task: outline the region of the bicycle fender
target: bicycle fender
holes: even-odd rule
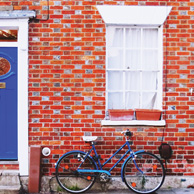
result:
[[[79,152],[85,155],[86,153],[82,151],[78,150],[72,150],[74,151],[70,151],[64,154],[60,157],[55,165],[55,169],[56,167],[63,157],[69,154]],[[89,155],[88,156],[94,163],[96,167],[97,170],[98,168],[98,166],[94,159]]]
[[[121,176],[123,183],[124,181],[123,170],[125,165],[128,160],[128,159],[132,157],[130,154],[125,160],[122,166],[121,171]],[[140,150],[135,152],[133,153],[135,154],[146,152],[143,150]]]

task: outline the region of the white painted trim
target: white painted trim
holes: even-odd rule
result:
[[[129,6],[109,5],[100,5],[96,6],[104,21],[107,25],[111,24],[118,25],[116,24],[123,25],[152,25],[159,26],[163,24],[170,12],[172,8],[171,6]]]
[[[101,123],[102,126],[165,126],[166,124],[165,120],[153,121],[143,120],[139,120],[123,121],[116,121],[106,120],[102,120]]]
[[[18,29],[19,27],[19,21],[15,19],[16,20],[12,19],[1,19],[0,26],[1,29]]]
[[[106,87],[105,85],[106,89],[105,96],[106,109],[105,112],[106,110],[105,115],[106,117],[108,113],[107,110],[109,97],[108,99],[108,90],[107,92],[108,88],[108,75],[107,68],[108,70],[107,66],[108,68],[108,41],[107,43],[108,36],[108,32],[107,34],[108,29],[106,25],[106,36],[105,34],[106,42],[106,57],[105,55],[106,59],[106,65],[105,63],[106,68],[106,72],[105,79],[106,77],[105,81]]]
[[[28,175],[29,172],[28,167],[29,169],[28,162],[28,19],[19,19],[18,44],[19,42],[18,51],[18,155],[19,167],[20,175]]]
[[[0,19],[20,19],[18,18],[23,19],[27,19],[32,18],[36,16],[36,12],[32,10],[26,10],[28,11],[24,10],[15,10],[11,11],[0,11]]]
[[[19,169],[20,175],[28,175],[28,167],[29,169],[28,162],[28,18],[23,18],[25,19],[0,19],[0,28],[4,29],[7,28],[18,28],[18,41],[16,42],[0,42],[0,46],[11,47],[18,47],[18,76],[17,74],[18,80],[18,155]]]
[[[0,47],[18,47],[18,42],[0,42]]]
[[[163,27],[162,25],[159,29],[158,27],[158,50],[159,48],[158,53],[158,64],[159,70],[158,75],[159,73],[158,78],[158,87],[157,96],[158,94],[157,99],[157,103],[156,107],[161,110],[162,110],[163,97],[162,92],[163,94]]]

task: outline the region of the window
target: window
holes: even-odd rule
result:
[[[104,5],[99,5],[97,8],[106,25],[106,102],[106,110],[111,109],[158,109],[162,110],[162,87],[163,53],[163,25],[172,8],[171,6],[126,6]],[[101,122],[102,125],[150,125],[165,126],[165,120],[155,121],[145,121],[141,120],[123,121],[111,121],[106,119]]]
[[[107,87],[106,89],[107,109],[133,109],[137,108],[148,109],[162,109],[162,64],[163,66],[162,57],[162,27],[141,27],[119,26],[111,26],[113,25],[107,27],[107,44],[106,46],[107,50],[106,73]]]

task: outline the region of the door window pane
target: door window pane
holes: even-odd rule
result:
[[[19,30],[0,30],[0,42],[8,41],[9,42],[16,42],[17,41],[18,31]]]

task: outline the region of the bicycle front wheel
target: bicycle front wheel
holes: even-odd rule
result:
[[[127,186],[133,191],[137,193],[144,194],[152,193],[153,192],[159,189],[162,185],[164,181],[165,177],[165,171],[164,167],[162,163],[158,157],[150,153],[144,152],[136,154],[135,161],[133,161],[133,158],[129,158],[128,161],[127,160],[123,169],[124,181]]]
[[[58,162],[56,168],[56,177],[57,181],[62,188],[71,193],[80,193],[84,192],[90,188],[94,183],[96,179],[96,175],[97,174],[88,172],[86,173],[79,173],[77,170],[81,163],[82,164],[80,168],[81,169],[96,169],[96,167],[93,161],[90,157],[85,158],[85,153],[77,151],[73,151],[65,155]]]

